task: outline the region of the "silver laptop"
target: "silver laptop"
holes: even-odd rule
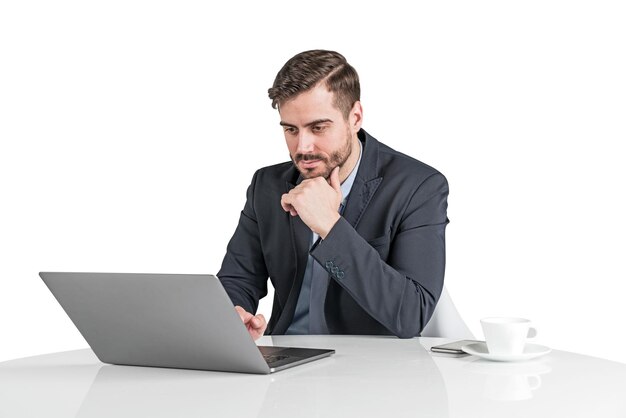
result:
[[[329,356],[336,351],[327,349],[257,346],[250,336],[218,278],[212,275],[98,273],[40,272],[41,277],[88,343],[100,361],[111,364],[176,368],[248,373],[267,374]]]

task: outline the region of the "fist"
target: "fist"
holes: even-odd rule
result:
[[[282,195],[281,200],[281,205],[284,210],[294,216],[299,216],[308,227],[324,239],[340,217],[338,211],[342,198],[339,177],[339,167],[336,167],[331,173],[328,181],[321,177],[306,179],[288,193]]]

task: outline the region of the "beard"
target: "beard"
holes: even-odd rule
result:
[[[334,151],[328,156],[321,154],[303,154],[299,153],[294,156],[290,155],[291,159],[295,166],[301,174],[303,178],[308,179],[318,177],[329,178],[332,171],[337,167],[342,167],[352,153],[352,145],[351,136],[348,132],[345,143],[342,147]],[[316,160],[320,160],[321,164],[313,168],[304,168],[302,170],[298,164],[301,161],[313,161]]]

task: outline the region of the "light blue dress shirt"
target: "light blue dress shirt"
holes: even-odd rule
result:
[[[328,334],[328,330],[326,324],[324,316],[324,303],[329,280],[328,272],[310,255],[309,255],[301,289],[292,322],[285,334]],[[339,210],[342,214],[356,176],[360,164],[362,153],[362,145],[359,140],[360,149],[359,158],[355,166],[348,177],[341,185],[341,190],[343,198]],[[312,238],[311,236],[310,248],[318,240],[319,236],[311,230]]]

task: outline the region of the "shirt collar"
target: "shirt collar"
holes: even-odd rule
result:
[[[343,198],[342,205],[346,205],[347,198],[350,192],[356,177],[361,160],[363,152],[363,147],[360,140],[356,142],[358,142],[360,147],[359,152],[359,158],[355,166],[348,177],[346,179],[341,185],[341,190]]]

